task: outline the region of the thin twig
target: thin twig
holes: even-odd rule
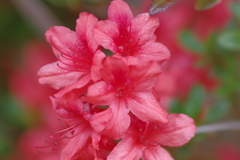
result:
[[[217,132],[222,131],[228,131],[239,130],[240,132],[240,121],[236,121],[232,122],[225,122],[212,124],[200,126],[197,127],[197,131],[196,134],[205,133]]]
[[[41,0],[11,0],[16,8],[18,9],[20,13],[26,21],[32,23],[38,32],[42,35],[52,26],[59,25],[61,24],[55,16]]]

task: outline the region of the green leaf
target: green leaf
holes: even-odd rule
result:
[[[204,45],[198,38],[196,35],[189,31],[183,31],[180,35],[180,40],[185,47],[196,53],[200,53],[201,54],[206,52],[206,49]]]
[[[229,104],[229,102],[227,101],[222,100],[220,101],[219,101],[213,106],[209,109],[205,119],[205,123],[210,123],[218,120],[224,116],[225,116],[229,109],[230,109]]]
[[[100,48],[102,48],[102,52],[104,52],[106,56],[112,56],[113,54],[113,52],[109,50],[102,47]]]
[[[219,35],[218,40],[219,41],[217,41],[220,46],[224,49],[229,50],[227,51],[239,52],[240,50],[240,30],[238,29],[239,30],[234,30],[226,31]]]
[[[213,7],[222,1],[223,0],[198,0],[195,5],[195,9],[198,10],[205,10],[209,9]]]
[[[106,106],[96,106],[99,108],[104,109],[108,109],[110,107]]]
[[[200,86],[194,86],[191,91],[189,95],[188,99],[184,106],[183,113],[186,114],[194,119],[196,119],[201,108],[204,102],[206,95],[206,93],[204,89]]]
[[[0,143],[1,141],[0,146],[0,158],[1,158],[5,156],[10,153],[12,147],[11,144],[13,143],[12,140],[11,136],[5,131],[4,127],[7,127],[4,123],[0,121],[0,126],[1,124],[0,131]]]
[[[10,96],[12,95],[5,94],[1,94],[0,97],[0,117],[6,120],[6,122],[7,122],[12,125],[19,128],[20,129],[24,129],[26,127],[25,124],[24,118],[25,116],[23,111],[20,107],[20,106],[15,99],[12,99],[14,98]]]
[[[160,13],[166,10],[172,6],[177,2],[180,0],[153,0],[149,8],[149,14],[152,15]]]
[[[182,113],[182,109],[183,107],[182,106],[177,100],[173,100],[170,104],[170,113]]]

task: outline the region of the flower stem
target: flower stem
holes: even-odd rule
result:
[[[231,122],[225,122],[212,124],[199,126],[197,128],[196,134],[205,133],[217,132],[222,131],[227,131],[240,130],[240,121],[235,121]]]

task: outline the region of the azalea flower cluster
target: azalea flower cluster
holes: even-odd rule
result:
[[[54,53],[57,58],[56,62],[43,66],[38,73],[39,81],[41,84],[48,85],[60,91],[51,98],[54,109],[61,118],[59,119],[62,123],[66,124],[67,128],[53,133],[51,137],[52,141],[52,150],[59,152],[61,160],[71,160],[80,159],[89,160],[93,159],[98,160],[102,159],[113,160],[138,160],[141,158],[145,160],[171,160],[172,156],[161,146],[180,146],[185,144],[194,136],[196,128],[193,119],[183,114],[169,114],[161,106],[159,102],[160,98],[155,87],[161,72],[161,63],[165,60],[170,58],[170,52],[164,45],[156,41],[156,36],[154,33],[159,24],[159,20],[157,16],[151,16],[147,13],[140,14],[134,18],[129,6],[122,0],[113,0],[108,11],[108,20],[100,21],[93,15],[85,12],[81,13],[77,19],[76,32],[64,27],[56,26],[49,29],[46,33],[47,40],[51,45]],[[107,56],[103,51],[113,55]]]

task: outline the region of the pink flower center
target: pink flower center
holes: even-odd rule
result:
[[[115,42],[117,45],[118,46],[117,51],[119,53],[124,57],[127,56],[132,56],[137,52],[139,51],[141,46],[139,45],[140,37],[137,37],[136,31],[131,30],[131,24],[129,28],[129,30],[125,29],[121,29],[120,32],[120,36],[115,39]]]
[[[151,124],[148,122],[146,122],[146,124],[145,129],[139,129],[139,139],[140,143],[141,143],[146,146],[150,145],[151,146],[156,146],[160,145],[160,142],[158,140],[154,139],[154,134],[156,134],[156,132],[157,132],[159,128],[158,129],[157,125]]]
[[[128,87],[128,83],[125,83],[124,85],[117,88],[116,91],[116,97],[125,97],[129,95],[128,91],[129,91]]]
[[[124,83],[120,83],[122,84],[115,85],[115,89],[114,90],[116,94],[115,94],[117,98],[123,99],[125,101],[126,105],[128,105],[127,103],[127,99],[129,98],[133,98],[131,99],[135,98],[134,92],[133,91],[134,89],[132,85],[130,85],[132,84],[128,82],[128,83],[126,82]]]
[[[59,63],[57,63],[58,67],[65,70],[71,71],[82,72],[86,71],[90,71],[92,64],[93,55],[94,55],[87,46],[87,42],[83,42],[81,43],[77,43],[74,47],[68,48],[71,51],[67,53],[62,53],[56,57],[58,57],[58,59]]]

